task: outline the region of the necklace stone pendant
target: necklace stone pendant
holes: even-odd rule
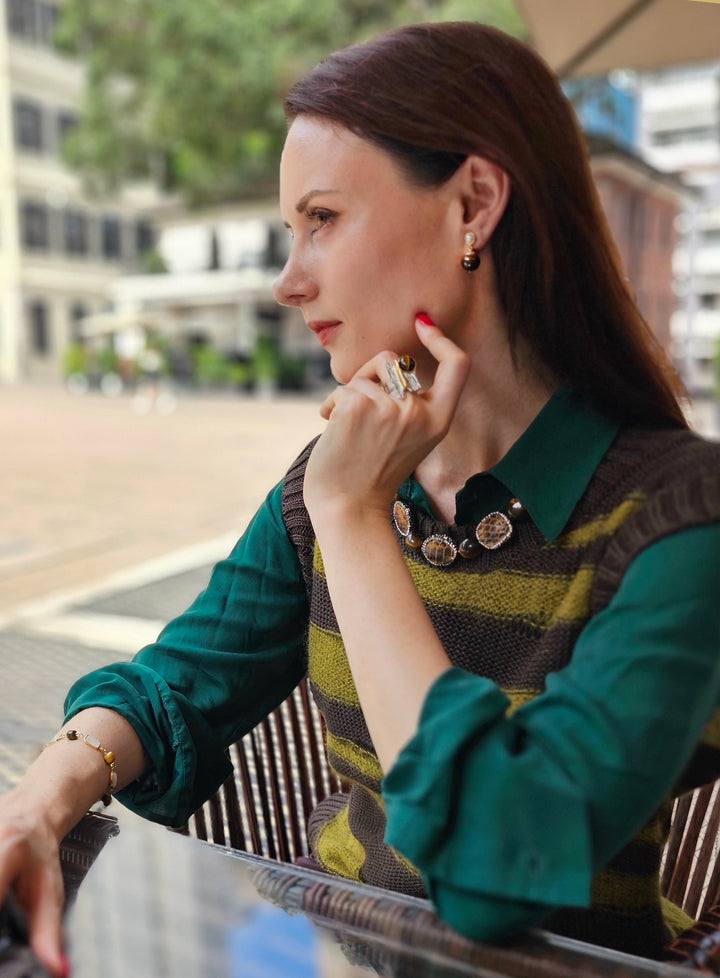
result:
[[[513,526],[509,518],[503,513],[497,511],[487,514],[477,525],[475,531],[477,541],[485,548],[489,550],[497,549],[511,537],[513,532]]]
[[[425,539],[421,548],[424,558],[432,565],[438,567],[444,567],[449,565],[455,560],[458,550],[453,540],[448,536],[444,534],[434,534]]]

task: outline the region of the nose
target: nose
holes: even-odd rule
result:
[[[273,283],[273,292],[275,300],[281,305],[292,306],[300,306],[317,295],[318,291],[316,283],[303,267],[293,256],[291,250],[291,254],[282,270]]]

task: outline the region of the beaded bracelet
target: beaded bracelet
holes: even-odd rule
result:
[[[112,794],[117,786],[117,775],[115,765],[115,756],[113,752],[103,747],[97,737],[73,729],[69,729],[57,735],[54,739],[43,745],[42,750],[61,740],[76,741],[80,740],[93,749],[101,753],[103,759],[109,768],[108,790],[102,795],[101,800],[105,806],[109,805],[112,799]]]

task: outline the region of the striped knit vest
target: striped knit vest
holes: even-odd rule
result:
[[[431,567],[418,552],[404,547],[406,564],[452,664],[491,679],[508,695],[513,709],[543,692],[546,675],[567,665],[582,627],[610,602],[630,561],[647,545],[682,528],[720,520],[720,448],[685,431],[625,430],[604,456],[559,538],[549,543],[529,519],[519,522],[509,545],[444,568]],[[380,788],[382,772],[365,723],[326,586],[322,561],[302,498],[303,477],[311,443],[288,471],[283,488],[283,520],[300,557],[309,598],[308,671],[312,692],[326,722],[328,762],[349,786],[349,793],[324,799],[313,813],[309,833],[313,856],[329,872],[415,895],[425,895],[420,875],[410,862],[383,842],[385,820]],[[544,925],[562,934],[656,958],[670,936],[660,907],[659,868],[673,799],[669,796],[649,822],[593,879],[590,909],[555,911]],[[720,709],[708,726],[675,794],[720,776]],[[457,541],[468,528],[448,526],[421,516],[418,533],[447,532]]]

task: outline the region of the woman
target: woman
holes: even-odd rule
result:
[[[327,722],[329,758],[353,791],[320,804],[309,827],[313,856],[325,870],[432,897],[441,916],[469,936],[493,940],[537,923],[600,943],[658,957],[671,932],[658,896],[657,870],[671,791],[717,777],[720,765],[709,724],[719,696],[720,451],[687,431],[675,379],[659,353],[623,282],[590,179],[581,137],[557,83],[533,53],[509,37],[475,23],[407,27],[332,56],[298,83],[285,101],[290,127],[281,165],[281,210],[293,240],[289,259],[275,286],[279,302],[298,307],[328,352],[339,387],[321,407],[328,426],[275,487],[229,558],[217,566],[208,590],[132,662],[101,670],[78,682],[67,699],[67,725],[3,805],[1,890],[12,884],[32,916],[36,953],[60,974],[56,841],[118,777],[124,802],[157,821],[180,824],[227,776],[224,749],[284,698],[306,671]],[[85,750],[68,729],[96,737]]]

